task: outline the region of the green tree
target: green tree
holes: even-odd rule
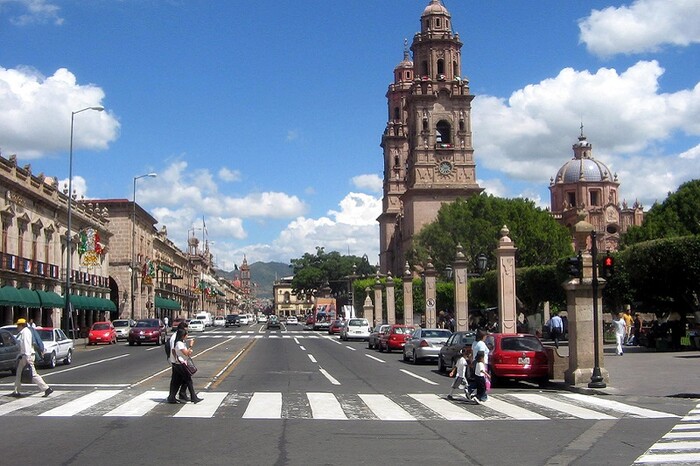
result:
[[[655,203],[646,214],[642,226],[632,226],[621,238],[621,248],[642,242],[660,238],[666,238],[700,234],[700,180],[692,180],[681,185],[675,193],[669,193],[667,198],[661,204]]]

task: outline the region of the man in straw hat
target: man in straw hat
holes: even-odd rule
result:
[[[34,364],[34,357],[33,336],[31,331],[27,326],[27,321],[23,317],[17,320],[16,324],[19,331],[16,337],[19,343],[21,357],[18,364],[13,393],[9,396],[20,397],[21,395],[19,391],[21,387],[21,377],[25,366],[29,366],[32,374],[32,383],[36,384],[44,393],[44,397],[48,397],[54,390],[46,384],[43,379],[36,371]]]

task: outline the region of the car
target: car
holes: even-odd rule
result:
[[[403,350],[403,361],[410,361],[414,364],[418,364],[422,360],[433,360],[437,361],[440,350],[448,340],[452,333],[450,330],[437,328],[418,328],[405,343]]]
[[[117,333],[112,323],[107,321],[93,323],[88,334],[88,345],[97,345],[98,343],[115,344],[117,343]]]
[[[340,334],[340,332],[344,324],[345,323],[341,320],[333,320],[328,327],[328,334],[331,335],[336,334]]]
[[[119,319],[112,321],[112,324],[115,329],[116,333],[117,340],[128,339],[128,334],[131,328],[135,325],[135,321],[128,319]]]
[[[135,326],[131,328],[128,338],[128,342],[130,346],[136,345],[140,345],[143,343],[153,343],[158,346],[164,343],[166,338],[165,329],[164,325],[160,319],[141,319],[136,322]]]
[[[351,318],[346,321],[341,330],[340,335],[340,339],[346,341],[353,339],[357,339],[368,340],[370,335],[371,328],[367,319],[361,318]]]
[[[390,327],[388,331],[380,336],[378,346],[380,352],[385,351],[390,352],[393,350],[402,350],[406,341],[415,330],[415,326],[410,326],[398,324],[395,324]]]
[[[57,361],[61,360],[65,366],[72,362],[72,356],[74,352],[74,341],[67,336],[62,329],[49,327],[37,327],[36,329],[44,345],[44,355],[43,360],[39,361],[39,365],[46,366],[51,368],[56,367]]]
[[[226,320],[224,316],[217,316],[214,318],[214,322],[213,325],[216,326],[225,326],[225,324]]]
[[[438,360],[438,372],[443,373],[455,366],[456,363],[460,356],[460,351],[465,347],[470,347],[476,338],[476,333],[472,331],[456,331],[447,340],[445,344],[439,349]]]
[[[235,326],[239,327],[241,326],[239,314],[228,314],[225,321],[224,326],[227,328],[231,326]]]
[[[247,315],[248,314],[241,314],[239,317],[239,321],[241,325],[249,325],[250,323],[249,319]]]
[[[383,333],[389,330],[391,326],[387,324],[380,324],[375,326],[375,327],[370,333],[368,340],[368,349],[378,349],[379,339]]]
[[[548,356],[539,338],[534,335],[526,334],[506,334],[498,333],[487,335],[484,341],[489,349],[489,362],[488,366],[492,385],[496,384],[500,381],[506,379],[529,380],[545,385],[549,379],[549,361]]]
[[[18,364],[21,354],[19,343],[11,332],[5,329],[0,329],[0,371],[10,371],[14,376],[16,373]]]
[[[194,319],[189,322],[188,328],[189,332],[203,332],[205,329],[206,325],[204,321],[196,319]]]
[[[304,329],[307,330],[313,330],[315,327],[315,318],[312,316],[308,316],[305,321],[305,324]]]
[[[266,315],[262,314],[258,317],[258,323],[266,323],[268,319]]]
[[[295,316],[288,316],[286,320],[286,324],[289,325],[296,325],[299,323],[297,317]]]
[[[266,328],[269,329],[275,328],[276,329],[281,329],[281,323],[278,317],[273,315],[268,318],[266,325]]]

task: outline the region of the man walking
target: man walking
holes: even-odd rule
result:
[[[623,342],[626,336],[626,324],[624,318],[624,313],[620,312],[617,317],[617,320],[613,320],[613,326],[615,330],[616,344],[616,353],[621,356],[623,355],[623,350],[622,348]]]
[[[33,338],[32,331],[28,328],[26,319],[20,317],[16,323],[19,332],[16,337],[19,343],[21,356],[18,363],[13,393],[10,395],[16,397],[21,397],[20,391],[22,380],[21,382],[22,373],[25,367],[29,365],[32,376],[32,383],[36,384],[40,390],[44,391],[44,397],[48,397],[54,390],[46,384],[41,376],[36,371],[34,364],[34,357]]]
[[[552,338],[553,338],[556,348],[559,348],[559,340],[563,333],[563,322],[561,318],[558,314],[551,317],[549,324],[550,332]]]

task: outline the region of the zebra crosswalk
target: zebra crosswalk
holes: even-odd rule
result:
[[[346,394],[323,392],[284,393],[280,392],[257,392],[249,393],[214,391],[203,391],[197,394],[205,400],[197,404],[170,404],[166,403],[167,391],[157,390],[103,389],[90,391],[72,390],[56,390],[51,397],[45,398],[36,395],[19,398],[2,397],[0,401],[0,416],[80,417],[84,416],[123,417],[137,417],[152,416],[198,418],[222,417],[248,419],[300,419],[323,420],[414,421],[437,420],[476,422],[487,420],[532,420],[541,421],[564,419],[670,418],[679,416],[599,397],[570,393],[517,393],[490,395],[489,400],[477,405],[458,400],[449,400],[443,395],[430,393],[390,394],[368,393]],[[700,421],[696,421],[697,430],[692,434],[700,434]],[[694,416],[700,418],[700,409]]]
[[[655,464],[700,464],[700,403],[684,417],[665,435],[648,450],[635,461],[634,465]]]
[[[232,332],[222,331],[208,331],[203,333],[193,333],[192,335],[199,339],[279,339],[316,339],[333,338],[329,336],[315,333],[299,331],[291,331],[269,332],[262,333],[254,331],[236,331]]]

